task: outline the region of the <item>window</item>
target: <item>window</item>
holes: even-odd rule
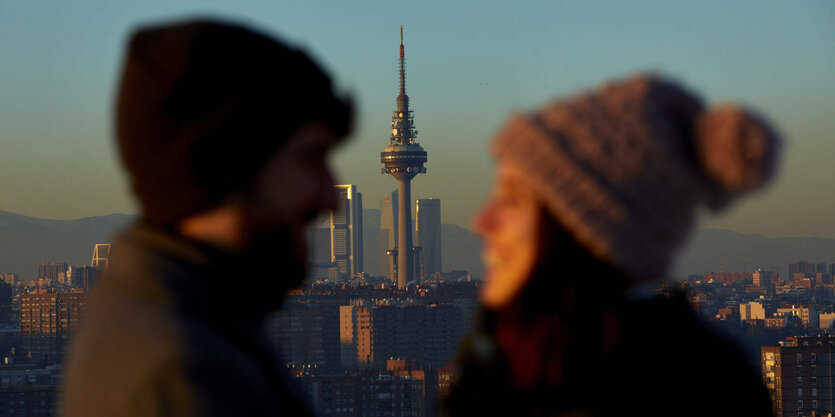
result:
[[[813,409],[817,409],[817,400],[812,400],[812,407]]]
[[[817,385],[817,377],[811,377],[811,385]]]
[[[802,377],[797,377],[796,382],[796,383],[798,387],[802,386]]]
[[[797,365],[796,370],[797,373],[801,373],[802,371],[802,365]]]
[[[803,389],[801,388],[797,388],[797,395],[798,397],[802,397],[803,395]]]
[[[816,365],[811,365],[811,372],[814,373],[816,372]]]
[[[817,390],[816,388],[812,388],[811,390],[811,394],[813,397],[817,396]]]
[[[816,353],[811,353],[811,354],[810,358],[812,363],[816,363]]]

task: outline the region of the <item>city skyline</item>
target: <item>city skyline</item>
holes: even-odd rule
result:
[[[391,56],[394,35],[402,23],[409,31],[412,103],[432,160],[426,166],[432,173],[414,185],[413,199],[431,197],[445,200],[442,216],[445,222],[467,227],[472,214],[491,189],[493,167],[486,142],[511,111],[530,109],[552,98],[566,95],[639,70],[656,70],[679,79],[711,101],[744,101],[773,119],[787,137],[786,154],[776,184],[723,216],[700,224],[769,236],[808,236],[835,237],[835,216],[828,208],[828,195],[835,191],[835,166],[828,162],[835,154],[835,121],[830,116],[835,94],[835,54],[830,46],[835,40],[835,6],[828,2],[761,6],[754,2],[673,5],[662,2],[644,2],[641,7],[620,3],[558,4],[523,8],[502,4],[484,5],[473,3],[429,7],[379,2],[366,9],[351,6],[292,3],[269,5],[245,2],[233,5],[210,1],[172,5],[154,1],[126,8],[115,4],[45,2],[37,4],[5,3],[0,14],[0,35],[16,41],[0,44],[0,55],[9,57],[0,68],[0,86],[6,94],[0,106],[0,137],[5,151],[0,156],[0,209],[35,217],[70,219],[114,213],[136,214],[126,181],[115,157],[110,128],[112,97],[119,61],[128,31],[140,22],[202,14],[225,16],[248,23],[311,51],[332,73],[340,87],[356,95],[359,113],[353,138],[333,156],[338,183],[358,184],[373,203],[392,188],[391,180],[381,176],[375,154],[387,142],[391,96],[397,89]]]

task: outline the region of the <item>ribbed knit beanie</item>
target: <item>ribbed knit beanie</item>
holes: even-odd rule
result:
[[[513,115],[492,141],[492,150],[500,163],[512,165],[526,173],[523,177],[559,224],[596,257],[618,268],[637,281],[657,279],[666,273],[675,250],[682,244],[691,229],[698,206],[719,210],[739,195],[762,186],[773,173],[779,149],[778,135],[763,119],[740,107],[727,105],[706,109],[700,99],[672,81],[656,75],[638,75],[623,81],[609,83],[590,93],[551,103],[534,113]]]
[[[146,221],[161,226],[171,226],[184,217],[213,207],[235,192],[247,190],[263,166],[292,132],[306,122],[320,121],[326,124],[335,136],[342,137],[348,133],[352,112],[351,104],[335,95],[329,77],[302,52],[289,48],[266,36],[234,24],[208,20],[194,20],[141,28],[134,33],[129,42],[118,95],[116,119],[116,134],[121,155]]]

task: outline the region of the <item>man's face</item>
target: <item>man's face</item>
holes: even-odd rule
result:
[[[295,254],[303,262],[306,251],[306,243],[304,237],[305,227],[321,212],[336,209],[336,196],[333,188],[334,182],[328,164],[328,154],[337,140],[325,125],[319,122],[310,122],[299,127],[281,146],[276,153],[267,163],[255,181],[248,200],[248,240],[254,243],[279,231],[283,233],[289,232]]]

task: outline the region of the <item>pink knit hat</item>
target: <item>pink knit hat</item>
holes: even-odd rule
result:
[[[637,75],[627,80],[606,84],[593,92],[549,104],[535,114],[514,114],[493,140],[492,150],[501,163],[513,165],[527,172],[525,179],[558,222],[595,256],[619,268],[636,280],[657,279],[666,273],[674,252],[685,239],[692,226],[696,209],[702,204],[717,211],[739,195],[762,186],[773,174],[779,148],[779,138],[766,122],[745,109],[731,105],[705,109],[700,99],[677,84],[656,75]]]

